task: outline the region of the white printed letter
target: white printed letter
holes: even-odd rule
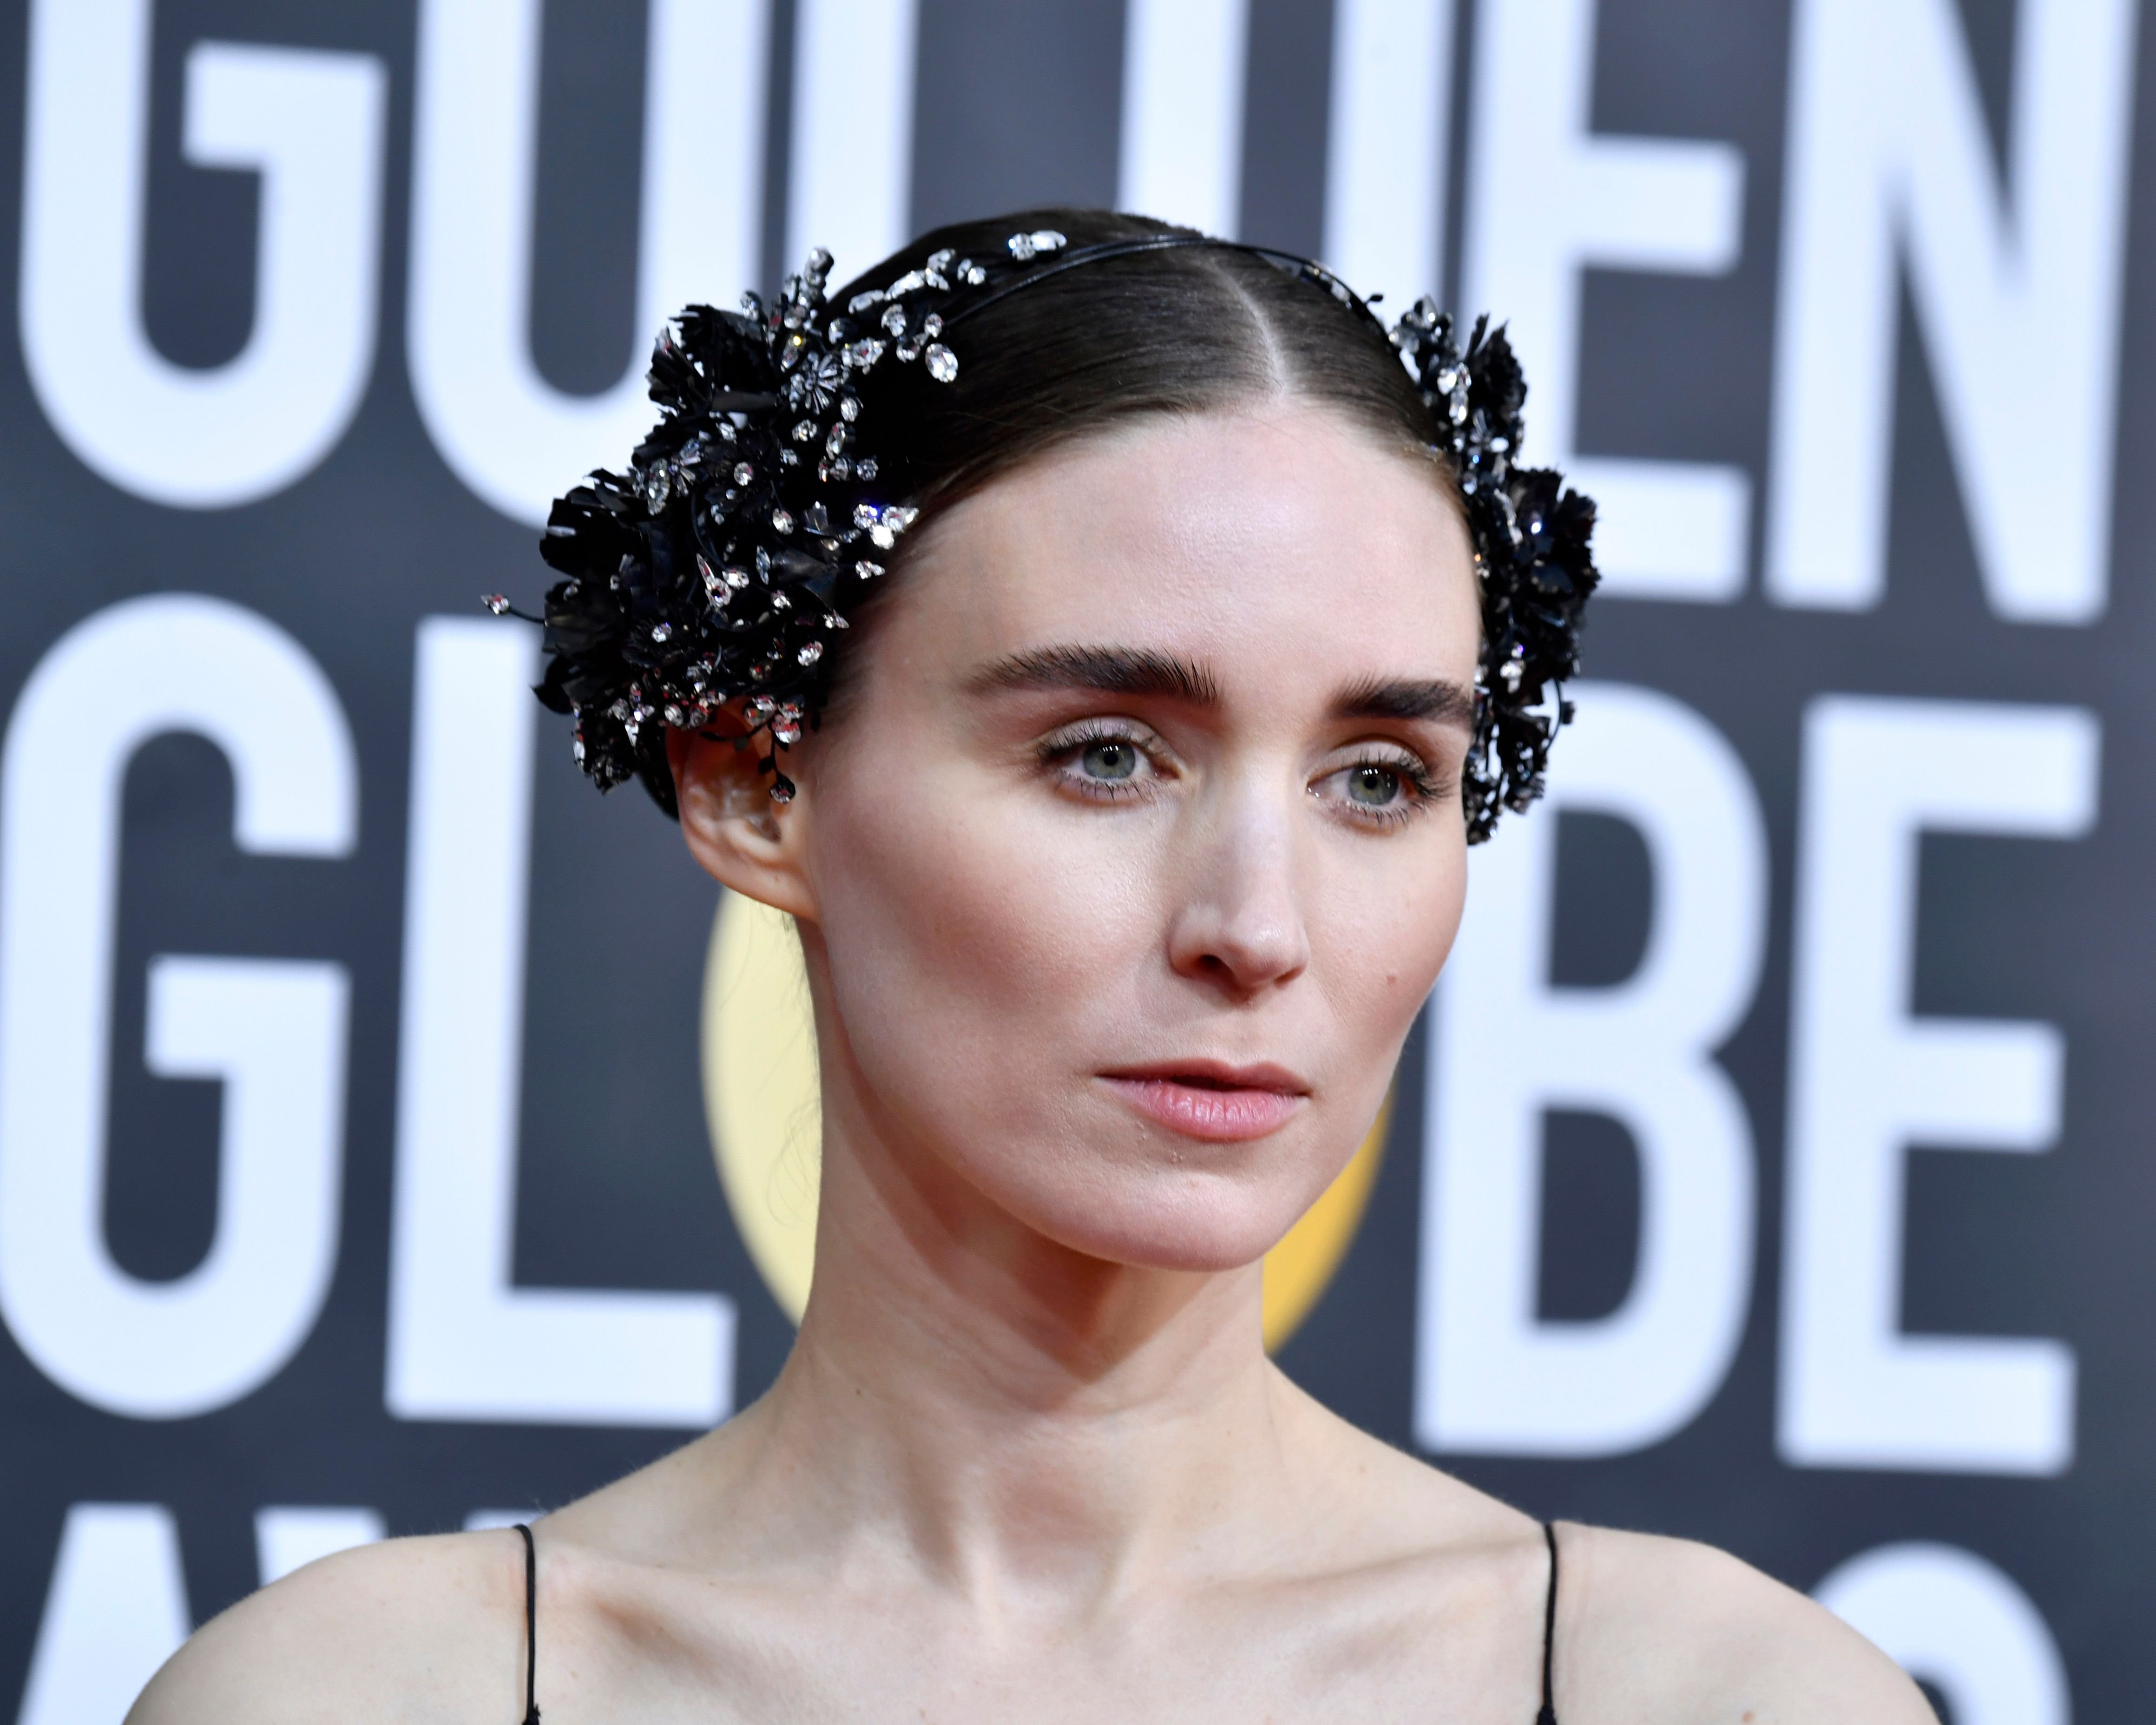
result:
[[[150,344],[141,315],[152,0],[36,0],[31,19],[20,313],[26,367],[45,414],[78,459],[114,485],[158,504],[212,509],[249,503],[285,488],[311,470],[337,443],[362,400],[374,358],[386,69],[373,56],[220,43],[198,43],[187,59],[183,149],[195,165],[259,172],[260,209],[254,326],[240,355],[213,370],[187,369],[163,358]]]
[[[421,624],[415,695],[386,1401],[392,1413],[407,1419],[704,1426],[731,1410],[734,1307],[718,1294],[518,1288],[511,1281],[535,705],[536,641],[521,624],[438,618]]]
[[[1506,320],[1532,388],[1527,408],[1529,458],[1560,467],[1601,506],[1595,548],[1607,591],[1648,598],[1728,601],[1743,591],[1749,508],[1748,478],[1736,467],[1574,455],[1581,270],[1588,265],[1658,273],[1719,275],[1735,267],[1740,243],[1743,160],[1728,143],[1595,136],[1588,132],[1597,0],[1487,0],[1479,9],[1462,311]]]
[[[1327,162],[1324,256],[1331,266],[1366,297],[1383,294],[1382,312],[1394,319],[1422,295],[1441,296],[1446,168],[1455,9],[1451,0],[1336,0]]]
[[[2002,619],[2086,624],[2107,604],[2117,371],[2137,0],[2023,0],[2018,9],[2007,196],[2002,196],[1955,0],[1799,0],[1794,37],[1766,571],[1768,592],[1785,604],[1861,611],[1884,595],[1899,256],[1903,254],[1989,606]],[[2039,425],[2046,456],[2029,459],[2030,429]]]
[[[1768,877],[1764,826],[1751,784],[1731,746],[1699,715],[1663,694],[1617,685],[1579,685],[1579,721],[1554,753],[1547,808],[1507,821],[1475,858],[1466,922],[1437,993],[1430,1056],[1416,1383],[1416,1435],[1427,1448],[1538,1455],[1595,1456],[1640,1449],[1679,1430],[1713,1396],[1734,1354],[1750,1295],[1755,1213],[1753,1139],[1741,1101],[1712,1053],[1743,1018],[1757,986],[1764,940]],[[1606,1319],[1543,1322],[1536,1316],[1543,1117],[1553,1108],[1599,1111],[1625,1124],[1639,1149],[1642,1199],[1636,1276],[1624,1303]],[[1553,988],[1548,985],[1558,809],[1614,814],[1639,829],[1654,865],[1655,916],[1646,952],[1635,975],[1612,988]]]
[[[542,378],[529,353],[542,0],[424,0],[420,10],[408,343],[413,388],[425,424],[442,457],[473,493],[512,520],[543,523],[552,497],[596,466],[619,464],[654,417],[645,392],[645,351],[665,320],[692,300],[730,308],[754,279],[762,184],[767,0],[653,0],[649,7],[635,345],[622,378],[597,397],[567,396]]]
[[[69,1507],[31,1663],[17,1725],[71,1725],[123,1720],[140,1692],[192,1631],[177,1530],[171,1511],[159,1504],[77,1503]]]
[[[1239,223],[1250,0],[1127,0],[1118,207],[1232,239]]]
[[[898,249],[909,238],[918,0],[796,0],[786,270],[798,270],[813,249],[822,245],[838,259],[832,285],[839,285]]]
[[[1933,1685],[1946,1698],[1955,1725],[2069,1725],[2071,1703],[2064,1661],[2049,1628],[2035,1606],[2006,1574],[1967,1551],[1942,1544],[1912,1543],[1878,1548],[1843,1563],[1814,1590],[1818,1601],[1880,1647],[1913,1676]]]
[[[6,737],[0,840],[0,1312],[28,1357],[60,1386],[97,1408],[138,1418],[185,1418],[229,1404],[271,1378],[304,1341],[326,1294],[337,1250],[347,984],[341,966],[297,961],[165,956],[150,968],[146,1060],[162,1075],[223,1081],[217,1227],[205,1261],[176,1281],[141,1282],[113,1262],[103,1234],[107,1068],[124,774],[139,745],[162,732],[198,732],[222,748],[234,772],[235,843],[254,855],[345,856],[356,840],[357,787],[352,740],[336,695],[305,649],[259,617],[220,599],[163,594],[117,604],[77,625],[50,650],[25,685]]]
[[[1906,1147],[1913,1142],[2024,1153],[2048,1149],[2058,1132],[2065,1045],[2056,1028],[2043,1024],[1911,1017],[1918,834],[1926,830],[2071,839],[2095,820],[2099,732],[2093,716],[2082,711],[1830,696],[1815,701],[1806,719],[1795,927],[1779,1449],[1795,1465],[2048,1474],[2064,1469],[2073,1452],[2074,1358],[2057,1340],[1907,1336],[1900,1329]]]

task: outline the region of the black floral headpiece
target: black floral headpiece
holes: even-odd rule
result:
[[[735,701],[751,736],[767,738],[762,765],[776,801],[794,793],[777,759],[819,716],[847,616],[874,588],[918,506],[879,482],[905,429],[870,411],[894,372],[916,367],[939,384],[954,381],[961,362],[949,330],[1011,291],[1107,257],[1190,245],[1219,246],[1266,258],[1377,322],[1368,305],[1320,264],[1286,254],[1178,232],[1070,249],[1062,234],[1045,228],[1009,235],[1001,256],[973,259],[947,250],[837,308],[824,299],[831,256],[819,249],[771,305],[749,293],[739,313],[688,307],[658,340],[649,380],[661,418],[622,473],[598,471],[554,504],[542,553],[563,577],[547,593],[543,619],[548,666],[536,693],[552,710],[575,716],[575,757],[603,791],[635,776],[668,814],[677,813],[665,741],[668,728],[702,730]],[[1462,786],[1470,843],[1486,839],[1502,809],[1523,809],[1541,793],[1550,742],[1572,714],[1561,685],[1577,673],[1581,607],[1598,580],[1589,547],[1595,508],[1551,470],[1515,466],[1527,387],[1503,332],[1478,320],[1463,351],[1448,317],[1423,299],[1387,334],[1418,382],[1441,451],[1457,476],[1481,579],[1483,635],[1476,724]]]

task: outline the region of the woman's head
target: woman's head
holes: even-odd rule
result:
[[[1467,535],[1428,466],[1333,407],[1286,393],[1179,414],[1147,414],[1045,452],[974,489],[925,527],[854,657],[840,718],[796,750],[798,796],[773,806],[747,754],[722,740],[676,738],[681,818],[691,848],[718,878],[799,917],[817,1007],[828,1132],[921,1188],[954,1219],[985,1210],[1100,1259],[1214,1270],[1259,1257],[1339,1170],[1378,1108],[1401,1040],[1451,942],[1465,882],[1460,773],[1471,726],[1478,608]]]
[[[557,510],[548,555],[577,578],[550,594],[551,691],[674,801],[696,854],[721,880],[799,917],[819,1013],[827,1127],[970,1213],[1008,1217],[1097,1258],[1210,1269],[1258,1257],[1333,1176],[1363,1134],[1458,922],[1467,843],[1539,768],[1540,719],[1493,733],[1490,721],[1568,670],[1591,507],[1510,462],[1522,387],[1501,341],[1460,354],[1425,305],[1390,337],[1328,276],[1128,218],[1051,211],[932,234],[826,300],[814,271],[767,322],[697,315],[654,362],[654,394],[671,409],[628,475],[572,495]],[[761,725],[787,747],[799,797],[769,797],[770,763],[738,736]]]

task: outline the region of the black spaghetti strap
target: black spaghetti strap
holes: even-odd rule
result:
[[[1558,1572],[1558,1548],[1553,1522],[1544,1522],[1543,1527],[1548,1553],[1548,1572],[1546,1594],[1542,1683],[1542,1704],[1536,1725],[1558,1725],[1553,1702],[1553,1644]]]
[[[526,1710],[521,1725],[539,1725],[540,1712],[536,1702],[536,1546],[531,1527],[521,1522],[514,1525],[522,1539],[525,1549],[526,1642]]]

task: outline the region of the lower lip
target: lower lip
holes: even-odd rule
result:
[[[1179,1082],[1172,1079],[1111,1077],[1106,1081],[1141,1113],[1185,1137],[1214,1142],[1243,1142],[1263,1137],[1278,1130],[1301,1109],[1306,1098],[1299,1095],[1256,1088],[1215,1088]]]

